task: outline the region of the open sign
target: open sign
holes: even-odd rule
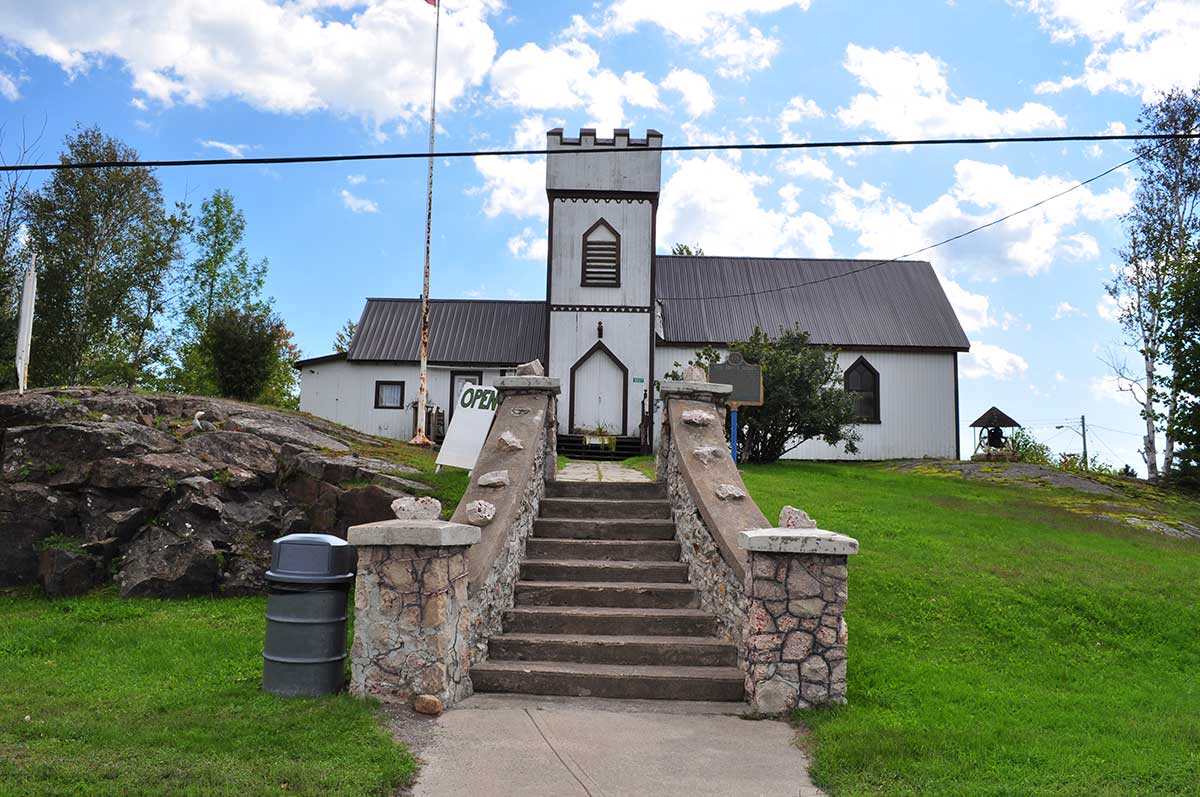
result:
[[[494,412],[498,405],[498,392],[493,388],[467,384],[461,392],[459,400],[459,407],[466,409],[476,409]]]

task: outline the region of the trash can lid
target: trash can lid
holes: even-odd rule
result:
[[[355,575],[356,551],[346,541],[333,535],[308,533],[294,533],[274,540],[272,544],[272,565],[265,575],[268,580],[285,583],[312,584],[331,584],[352,581]]]

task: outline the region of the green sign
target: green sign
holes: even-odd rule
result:
[[[731,406],[760,406],[763,402],[763,392],[761,366],[748,364],[739,352],[731,352],[725,362],[712,364],[708,369],[709,382],[732,385],[733,391],[725,402]]]
[[[642,377],[633,377],[632,381],[635,383],[644,383],[644,378]]]

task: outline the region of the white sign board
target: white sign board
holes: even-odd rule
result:
[[[472,470],[475,465],[492,424],[499,401],[498,393],[495,388],[471,384],[464,384],[457,401],[452,418],[436,460],[438,466],[446,465]]]

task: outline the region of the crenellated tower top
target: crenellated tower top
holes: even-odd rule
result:
[[[547,160],[547,191],[552,192],[619,193],[658,194],[660,187],[662,133],[652,129],[648,130],[645,139],[631,138],[628,129],[616,129],[611,139],[598,138],[594,129],[582,128],[577,138],[564,137],[562,128],[556,128],[547,132],[547,150],[562,151],[563,155],[551,154]],[[567,154],[582,150],[606,150],[606,153]]]

